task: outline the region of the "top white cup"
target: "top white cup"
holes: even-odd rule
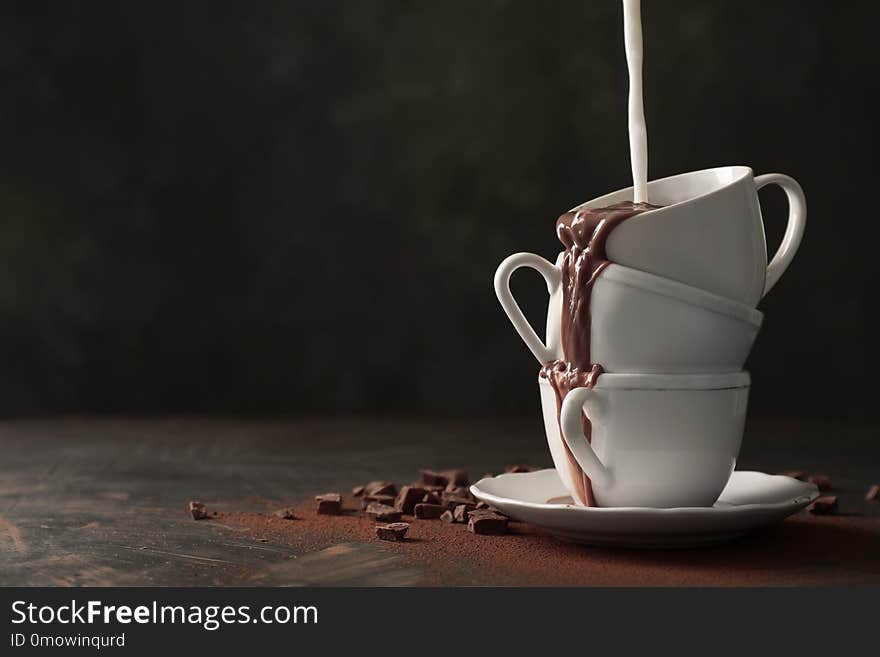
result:
[[[753,307],[774,286],[791,262],[801,242],[806,220],[806,201],[800,185],[791,177],[774,173],[754,177],[751,167],[727,166],[681,174],[648,183],[648,201],[663,208],[629,218],[614,229],[607,240],[606,251],[611,261],[687,284]],[[768,184],[776,184],[786,192],[789,206],[788,223],[781,245],[768,266],[765,233],[757,191]],[[577,206],[574,210],[603,207],[633,198],[633,188],[629,187],[599,197]]]

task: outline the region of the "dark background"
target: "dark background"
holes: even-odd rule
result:
[[[503,257],[520,249],[555,255],[554,219],[565,208],[630,183],[626,122],[626,78],[620,1],[420,1],[165,3],[153,2],[3,3],[0,18],[0,415],[103,412],[427,413],[448,415],[529,412],[537,408],[536,362],[510,327],[491,290],[492,272]],[[877,2],[644,0],[645,76],[651,178],[722,164],[749,164],[758,173],[784,171],[801,181],[810,204],[806,236],[793,265],[761,306],[768,316],[750,361],[753,415],[866,416],[873,414],[877,358],[875,314],[878,218],[870,205],[877,188]],[[785,211],[781,191],[762,192],[771,250],[779,243]],[[514,288],[534,317],[547,307],[542,283],[523,273]]]

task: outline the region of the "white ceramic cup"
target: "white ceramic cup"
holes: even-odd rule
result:
[[[539,380],[545,428],[554,464],[563,482],[577,503],[583,504],[575,478],[578,467],[589,476],[597,505],[601,507],[653,507],[664,508],[710,506],[715,503],[734,469],[743,434],[750,380],[747,372],[709,375],[668,375],[602,374],[594,389],[576,388],[566,395],[558,421],[555,392],[545,378]],[[591,444],[583,435],[581,423],[582,408],[592,424]],[[563,445],[563,440],[577,463],[572,464]]]
[[[791,262],[801,242],[806,220],[806,201],[800,185],[790,177],[775,173],[754,177],[751,168],[743,166],[728,166],[681,174],[647,183],[649,203],[665,206],[657,210],[629,218],[614,229],[608,237],[606,249],[610,261],[678,281],[754,307],[778,281]],[[780,246],[768,267],[765,234],[757,191],[768,184],[778,185],[786,192],[789,205],[788,223]],[[591,200],[573,209],[596,208],[633,199],[633,189],[629,187]]]
[[[591,300],[591,359],[610,373],[707,373],[736,371],[742,369],[763,319],[762,313],[753,308],[687,285],[619,265],[610,263],[594,282]],[[495,288],[499,300],[514,327],[541,364],[561,358],[560,329],[562,302],[560,259],[555,265],[535,254],[520,252],[505,259],[496,271]],[[528,322],[512,295],[509,285],[510,275],[520,267],[530,267],[540,272],[546,280],[550,297],[545,345]]]

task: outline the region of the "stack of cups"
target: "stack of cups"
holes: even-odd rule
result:
[[[648,200],[662,208],[624,220],[608,235],[606,250],[609,262],[595,281],[590,299],[591,360],[604,370],[592,388],[574,388],[561,400],[546,378],[538,378],[545,426],[553,463],[575,502],[603,507],[639,506],[658,507],[712,506],[734,470],[743,434],[750,378],[742,369],[764,317],[755,307],[787,269],[800,243],[806,219],[805,197],[796,180],[778,173],[754,177],[750,167],[723,167],[684,174],[648,183]],[[564,358],[559,335],[562,317],[561,254],[554,264],[532,253],[517,253],[504,260],[495,274],[495,292],[514,327],[542,366]],[[509,278],[520,267],[535,268],[545,279],[550,297],[545,342],[540,340],[510,293]],[[788,197],[789,217],[782,243],[769,264],[757,190],[772,183],[781,187]],[[606,207],[632,198],[632,187],[587,202],[574,210]],[[588,478],[593,494],[585,497],[583,481]],[[590,437],[585,436],[583,418],[589,419]]]

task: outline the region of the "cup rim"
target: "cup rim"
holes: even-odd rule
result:
[[[717,390],[750,388],[750,374],[746,371],[736,371],[738,372],[679,374],[608,373],[601,374],[598,378],[595,389],[602,390]],[[539,376],[539,384],[546,386],[551,385],[546,378]]]
[[[726,171],[733,171],[736,175],[730,182],[697,196],[639,214],[638,216],[655,215],[671,208],[679,208],[690,203],[713,196],[738,183],[747,176],[755,176],[752,168],[745,165],[725,165],[676,174],[647,182],[649,200],[651,187],[681,179],[711,172]],[[632,199],[634,186],[632,185],[602,195],[581,203],[569,210],[569,212],[574,212],[591,207],[602,207],[608,203],[605,199],[624,193],[629,192],[628,196]]]
[[[713,312],[734,318],[752,325],[757,328],[763,323],[763,313],[753,307],[713,293],[703,289],[660,276],[612,262],[604,270],[597,281],[604,279],[670,298]]]

